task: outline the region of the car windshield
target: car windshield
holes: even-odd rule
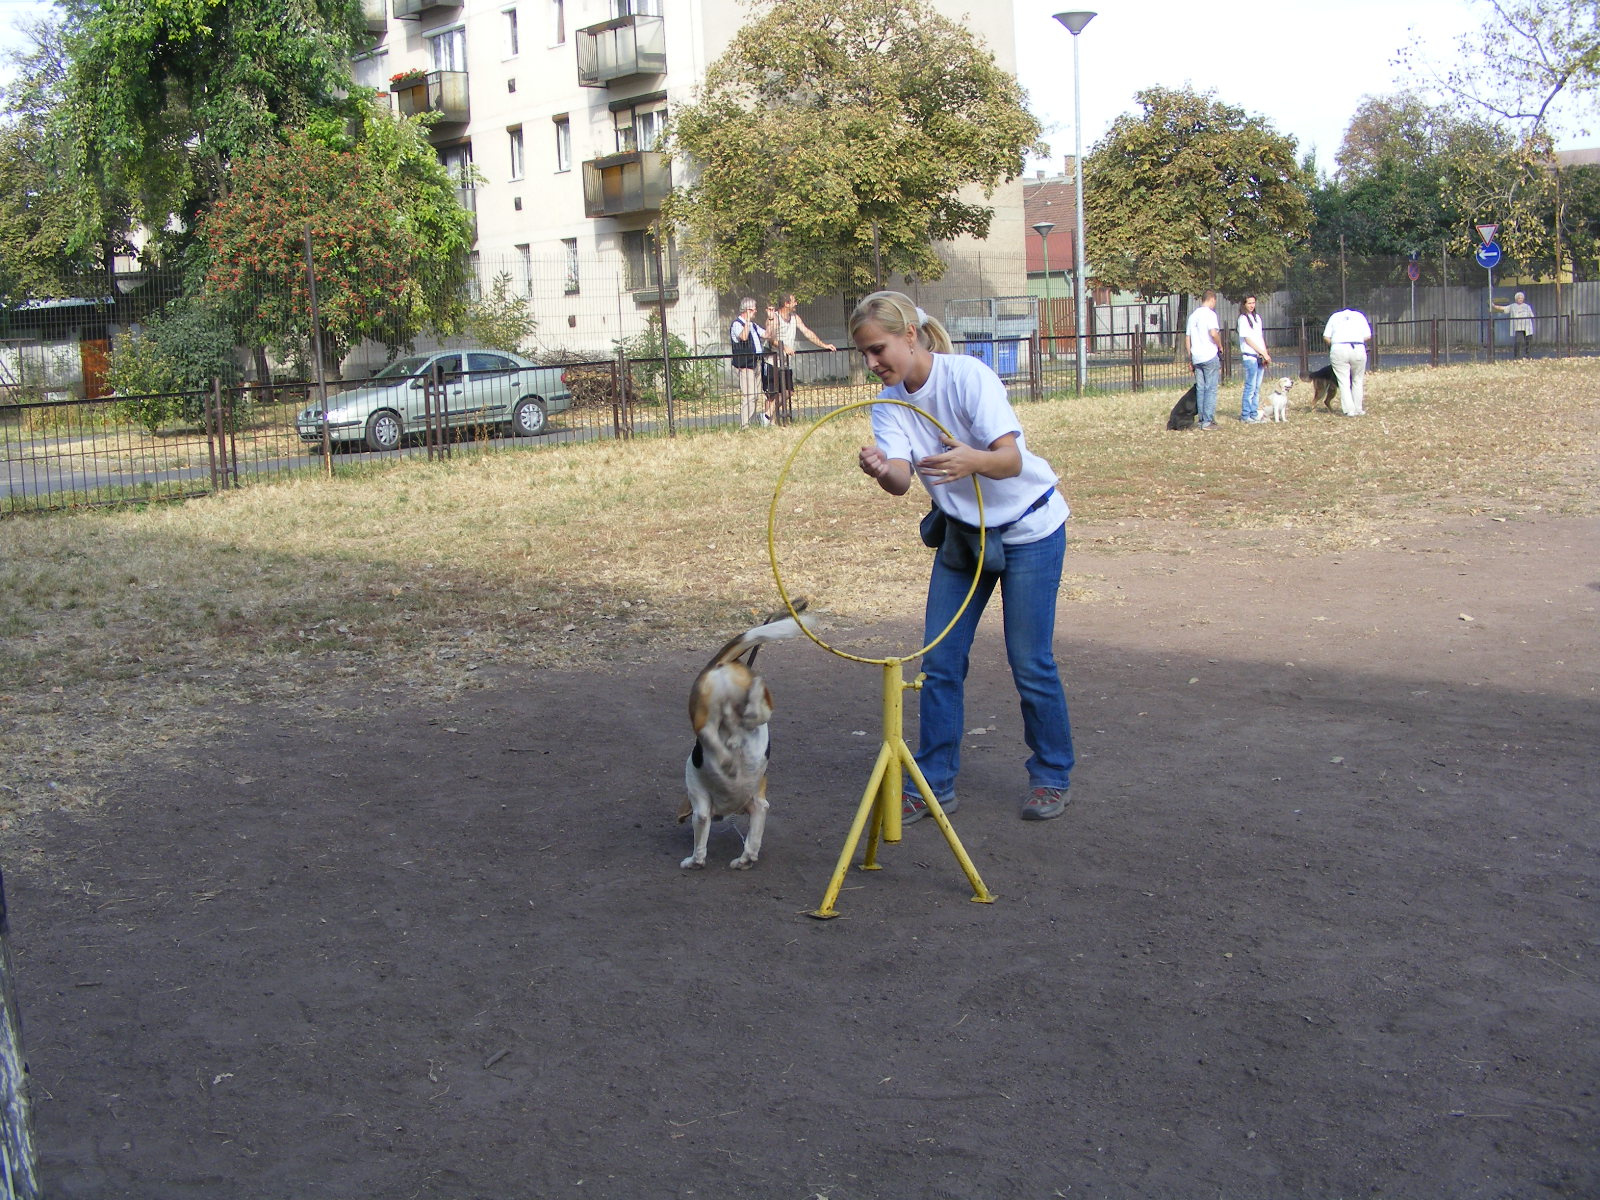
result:
[[[429,360],[429,356],[410,356],[390,363],[377,372],[372,379],[392,379],[416,376],[422,374]]]

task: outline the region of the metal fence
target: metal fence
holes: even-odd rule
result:
[[[0,405],[0,515],[195,497],[243,485],[404,462],[476,454],[526,453],[555,444],[691,435],[738,429],[741,398],[729,355],[698,355],[663,359],[614,358],[564,366],[572,407],[551,414],[538,435],[517,435],[509,417],[518,393],[509,383],[494,415],[483,406],[456,412],[447,395],[452,380],[415,380],[422,392],[419,417],[404,425],[400,446],[378,451],[353,432],[348,443],[324,436],[318,388],[305,382],[239,385],[171,397],[194,418],[151,431],[129,417],[129,408],[143,397],[87,399],[60,397]],[[1180,391],[1193,381],[1188,359],[1165,333],[1099,333],[1085,340],[1087,387],[1096,392]],[[1493,361],[1507,357],[1486,321],[1376,322],[1370,369]],[[1002,376],[1015,403],[1071,394],[1076,386],[1076,347],[1072,338],[974,338],[956,348],[984,359]],[[879,388],[863,374],[859,356],[843,350],[796,354],[793,394],[773,396],[779,422],[810,421],[849,403],[873,397]],[[1280,369],[1303,376],[1328,362],[1318,329],[1303,323],[1266,330]],[[1600,346],[1575,335],[1600,314],[1541,321],[1536,357],[1600,353]],[[337,406],[339,393],[364,386],[363,380],[330,387],[330,407]],[[1230,345],[1224,355],[1225,374],[1232,374],[1238,352]]]

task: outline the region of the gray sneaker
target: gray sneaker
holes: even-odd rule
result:
[[[1066,789],[1043,787],[1035,787],[1023,802],[1021,812],[1021,819],[1038,821],[1052,819],[1061,815],[1067,805],[1067,794]]]
[[[902,825],[913,823],[930,814],[930,808],[920,793],[908,792],[902,794]],[[956,812],[959,807],[959,798],[953,795],[938,802],[946,817]]]

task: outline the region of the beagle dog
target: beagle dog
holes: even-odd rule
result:
[[[677,816],[680,823],[693,817],[694,852],[679,864],[685,869],[701,869],[706,865],[707,843],[712,820],[746,812],[751,817],[743,851],[730,865],[741,870],[754,866],[759,856],[767,811],[766,780],[770,744],[768,723],[772,714],[772,696],[764,680],[752,668],[761,645],[798,636],[812,625],[812,618],[772,614],[765,622],[733,638],[718,651],[694,681],[689,698],[689,716],[696,739],[685,766],[686,798]],[[804,611],[806,600],[794,601],[795,612]]]

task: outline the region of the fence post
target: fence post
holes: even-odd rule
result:
[[[1132,343],[1130,358],[1130,389],[1137,392],[1145,389],[1144,358],[1146,334],[1141,321],[1141,327],[1131,332]]]
[[[218,463],[220,414],[220,403],[217,399],[220,388],[220,378],[213,377],[211,392],[203,396],[202,401],[203,427],[206,435],[208,463],[212,490],[217,492],[225,485],[221,484]]]
[[[1030,383],[1030,398],[1035,401],[1042,399],[1042,358],[1040,336],[1040,331],[1036,328],[1030,335],[1028,342]]]
[[[1300,373],[1301,377],[1308,377],[1310,373],[1309,360],[1309,348],[1306,325],[1306,319],[1302,316],[1299,327],[1299,345]]]
[[[1382,323],[1381,319],[1374,328],[1369,365],[1375,369],[1379,366]]]
[[[1430,367],[1437,367],[1439,363],[1439,318],[1436,316],[1431,319],[1430,342]]]
[[[322,442],[325,472],[330,478],[333,473],[332,448],[328,414],[328,394],[324,368],[317,283],[313,262],[311,229],[308,224],[304,230],[304,252],[312,330],[311,343],[319,408],[322,414]]]

